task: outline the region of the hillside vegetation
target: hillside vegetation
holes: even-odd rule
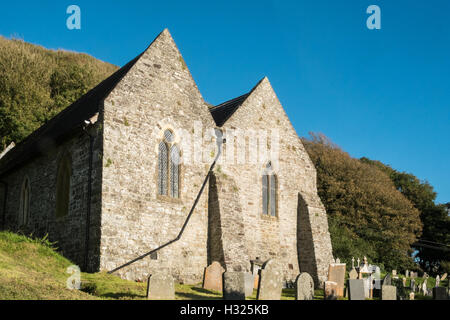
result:
[[[0,36],[0,149],[4,149],[12,141],[18,143],[56,114],[76,100],[116,70],[116,66],[98,60],[86,54],[74,53],[61,50],[56,51],[51,50],[19,40],[10,40]]]

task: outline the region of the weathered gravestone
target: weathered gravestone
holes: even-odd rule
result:
[[[447,273],[444,273],[442,277],[441,276],[441,281],[445,280],[447,277]]]
[[[219,291],[220,293],[223,289],[223,274],[226,270],[221,266],[219,262],[215,261],[211,264],[211,265],[206,268],[205,268],[203,281],[203,285],[202,287],[207,290]]]
[[[248,297],[253,295],[254,285],[254,277],[252,273],[248,272],[246,272],[244,276],[245,280],[245,296]]]
[[[390,285],[392,284],[392,280],[390,274],[387,274],[383,280],[383,285]]]
[[[297,276],[296,283],[295,281],[296,287],[296,295],[295,299],[298,300],[313,300],[314,294],[314,282],[312,278],[308,273],[304,272]]]
[[[438,274],[435,280],[435,286],[438,287],[439,287],[440,281],[440,277]]]
[[[337,283],[336,294],[339,297],[343,297],[344,295],[345,280],[346,264],[338,264],[334,263],[329,265],[328,276],[328,281],[335,282]]]
[[[434,301],[435,300],[446,300],[448,299],[447,295],[447,291],[445,287],[434,287],[432,291]]]
[[[338,285],[336,282],[330,281],[326,281],[324,285],[324,299],[327,300],[337,300],[337,291]]]
[[[358,277],[358,272],[354,269],[352,269],[349,273],[349,279],[357,279]]]
[[[412,278],[410,281],[410,289],[413,291],[411,292],[415,292],[417,288],[416,286],[415,279]]]
[[[405,277],[408,278],[410,274],[409,275],[409,270],[406,270],[405,273]]]
[[[397,289],[395,286],[389,285],[383,285],[382,287],[381,296],[382,300],[397,300]]]
[[[279,264],[276,260],[269,260],[264,264],[262,268],[259,272],[260,276],[258,289],[257,294],[257,300],[280,300],[282,291],[282,272],[281,268]]]
[[[415,293],[414,292],[410,292],[409,296],[409,300],[414,300],[415,296]]]
[[[364,280],[362,279],[349,279],[348,282],[348,296],[349,300],[365,300],[364,284]]]
[[[148,280],[147,291],[147,300],[175,300],[175,287],[174,280],[172,276],[167,274],[160,274],[156,273],[149,276]]]
[[[223,299],[228,300],[245,300],[245,272],[223,272]]]

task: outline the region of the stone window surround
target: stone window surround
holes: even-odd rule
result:
[[[279,221],[279,180],[278,175],[274,173],[271,162],[270,160],[269,162],[265,163],[263,169],[262,175],[261,175],[259,180],[260,186],[260,190],[264,189],[263,188],[261,176],[266,175],[268,176],[268,196],[270,196],[270,178],[273,174],[275,177],[275,181],[276,185],[275,192],[275,216],[271,215],[270,210],[270,202],[268,199],[268,212],[266,215],[263,211],[263,200],[262,195],[260,198],[261,200],[259,208],[260,212],[260,218],[264,220],[273,221]],[[267,167],[270,166],[270,169]]]
[[[30,216],[31,191],[31,187],[30,180],[28,176],[25,176],[23,180],[21,188],[20,199],[18,219],[19,225],[24,226],[28,224]],[[24,211],[25,200],[27,201],[26,206],[26,210],[25,214],[23,211]],[[24,199],[25,195],[25,190],[27,193],[27,199]]]
[[[70,211],[71,193],[73,169],[72,166],[72,159],[70,151],[66,149],[67,150],[63,150],[57,160],[57,166],[55,184],[55,213],[54,213],[57,221],[61,221],[63,220],[69,215]],[[69,179],[69,194],[67,208],[68,206],[67,213],[64,215],[58,215],[57,211],[58,207],[58,183],[61,167],[64,163],[64,161],[68,161]]]
[[[171,158],[170,154],[173,146],[177,145],[180,159],[183,157],[182,148],[180,148],[177,142],[175,135],[175,131],[169,127],[165,127],[162,131],[160,138],[157,142],[158,146],[163,141],[166,145],[168,154],[167,171],[167,195],[163,195],[159,193],[159,148],[156,149],[158,150],[157,157],[157,164],[155,167],[155,173],[154,178],[156,189],[156,199],[161,201],[170,203],[175,204],[182,204],[182,177],[184,174],[184,167],[180,163],[178,166],[178,196],[179,197],[175,198],[170,195],[171,181],[170,168]],[[165,138],[165,132],[169,130],[172,134],[172,142],[168,142]]]

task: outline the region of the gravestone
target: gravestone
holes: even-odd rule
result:
[[[409,270],[406,270],[405,273],[405,277],[408,278],[409,276]]]
[[[203,283],[202,287],[207,290],[210,290],[222,292],[223,288],[223,274],[225,270],[218,261],[214,261],[211,265],[206,268],[205,269],[204,274]]]
[[[276,260],[270,260],[265,263],[260,271],[259,270],[260,277],[257,295],[257,300],[281,300],[282,284],[282,272],[281,268],[279,264]]]
[[[365,300],[364,281],[363,279],[349,279],[348,282],[348,296],[349,300]]]
[[[337,291],[338,285],[336,282],[332,281],[326,281],[324,285],[324,299],[327,300],[337,300]]]
[[[308,273],[304,272],[297,276],[296,282],[296,300],[313,300],[314,294],[314,282],[312,278]]]
[[[381,299],[384,300],[397,300],[397,289],[395,286],[389,285],[384,285],[382,286]]]
[[[252,273],[248,272],[246,272],[244,276],[245,278],[245,296],[248,297],[253,295],[254,283],[254,278]]]
[[[403,287],[406,287],[406,283],[407,279],[406,278],[402,278],[402,281]]]
[[[358,278],[358,274],[356,270],[354,269],[352,269],[349,273],[349,279],[356,279]]]
[[[414,300],[415,296],[415,293],[414,292],[410,292],[409,296],[409,300]]]
[[[175,287],[174,280],[172,276],[167,274],[160,274],[156,273],[148,276],[147,293],[147,300],[175,300]]]
[[[415,279],[411,279],[410,282],[410,288],[414,293],[416,290],[416,288]]]
[[[446,300],[448,299],[447,295],[447,291],[445,287],[434,287],[432,291],[433,299],[436,300]]]
[[[223,272],[223,299],[228,300],[245,300],[245,272]]]
[[[397,271],[396,270],[392,270],[392,278],[398,278]]]
[[[387,274],[383,280],[383,285],[391,285],[392,283],[391,277],[390,274]]]
[[[328,276],[328,281],[335,282],[337,283],[337,291],[336,293],[338,297],[343,297],[344,295],[345,280],[346,264],[338,264],[334,263],[336,264],[331,264],[329,265]]]
[[[427,279],[425,279],[423,283],[421,288],[424,295],[428,295],[427,286]]]
[[[445,274],[441,277],[441,281],[445,280],[447,277],[447,273],[443,273]]]
[[[435,281],[435,286],[438,287],[439,287],[440,281],[440,277],[438,274]]]

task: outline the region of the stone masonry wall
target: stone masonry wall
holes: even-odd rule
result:
[[[179,128],[185,129],[188,133],[194,133],[196,121],[204,128],[214,128],[213,119],[169,32],[165,30],[156,39],[111,93],[104,103],[103,203],[102,212],[101,270],[111,270],[177,237],[198,193],[212,161],[181,164],[180,179],[180,199],[175,199],[158,195],[157,188],[158,146],[166,129],[171,129],[175,134],[176,144],[184,137]],[[117,272],[117,274],[127,279],[144,279],[155,270],[168,272],[181,282],[192,283],[201,282],[204,269],[207,265],[207,235],[208,223],[207,208],[208,194],[207,187],[181,239],[160,251],[155,261],[148,257]]]
[[[271,158],[270,151],[266,157],[260,155],[258,163],[248,163],[251,157],[249,145],[257,143],[248,138],[245,154],[247,161],[243,164],[238,162],[236,151],[234,164],[225,163],[219,164],[225,174],[234,178],[239,191],[245,227],[245,243],[250,259],[258,257],[263,260],[274,258],[278,259],[282,264],[285,280],[294,280],[298,272],[308,270],[315,279],[316,283],[325,281],[328,263],[332,260],[331,244],[325,210],[317,194],[315,169],[299,138],[277,98],[266,77],[257,86],[243,104],[231,117],[223,127],[227,140],[225,148],[225,155],[232,148],[237,149],[229,143],[233,138],[235,146],[238,138],[227,134],[233,130],[260,130],[268,132],[268,138],[273,130],[279,130],[279,158]],[[262,176],[265,166],[270,159],[277,177],[277,217],[273,217],[262,214]],[[299,195],[306,200],[310,224],[304,224],[302,219],[298,219],[299,211]],[[268,149],[275,151],[276,145],[272,146],[269,138],[267,145]],[[301,248],[307,246],[313,246],[314,250],[305,251]],[[258,145],[257,152],[261,153],[262,147]],[[298,262],[302,262],[300,269]],[[303,240],[308,238],[309,242]]]
[[[7,183],[8,191],[6,199],[5,230],[20,231],[38,237],[42,237],[48,234],[50,241],[57,242],[57,246],[64,256],[83,268],[86,249],[86,225],[89,152],[89,140],[85,133],[81,133],[62,144],[53,148],[44,155],[36,158],[24,166],[4,176],[1,180]],[[98,139],[99,130],[93,128],[90,133],[96,136],[94,144],[94,160],[91,211],[90,242],[90,264],[86,270],[90,271],[98,269],[99,236],[100,196],[99,161],[100,139]],[[70,154],[72,165],[72,172],[68,216],[56,218],[56,187],[57,171],[59,160],[66,151]],[[25,176],[30,180],[30,206],[28,222],[25,226],[19,226],[19,220],[20,196]]]

